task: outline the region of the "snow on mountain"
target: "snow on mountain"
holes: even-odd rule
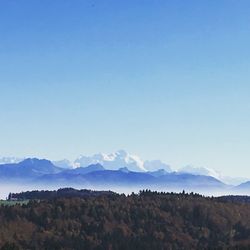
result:
[[[147,172],[152,175],[157,176],[165,175],[165,174],[173,172],[170,167],[170,166],[166,164],[159,160],[144,161],[139,157],[135,155],[130,154],[123,150],[118,151],[113,153],[107,154],[103,153],[95,154],[92,156],[80,156],[73,162],[66,159],[51,162],[56,166],[62,169],[72,169],[80,167],[87,167],[94,164],[100,164],[104,169],[109,170],[119,170],[123,172],[128,172],[132,171],[137,172]],[[176,171],[175,173],[184,174],[202,175],[209,176],[213,177],[227,184],[233,185],[237,185],[250,179],[247,178],[237,177],[232,177],[224,176],[219,172],[210,168],[200,167],[195,167],[189,165]],[[0,165],[4,166],[4,164],[13,164],[22,162],[25,158],[11,157],[0,157]]]
[[[213,177],[220,180],[222,176],[221,175],[219,172],[209,168],[201,167],[196,167],[189,165],[187,166],[186,166],[178,170],[178,172],[183,173],[187,173],[197,175],[204,175]]]
[[[134,171],[145,172],[146,170],[144,166],[144,162],[137,156],[129,154],[126,151],[122,150],[117,151],[117,152],[109,154],[100,153],[92,156],[81,156],[74,161],[74,165],[77,167],[86,167],[92,164],[96,164],[98,163],[102,165],[105,169],[112,170],[117,170],[123,167],[127,167],[130,171]]]
[[[89,165],[98,163],[102,165],[105,169],[112,170],[118,170],[118,169],[126,167],[129,171],[140,171],[138,172],[144,171],[142,172],[149,171],[155,171],[161,169],[163,169],[168,172],[172,172],[170,166],[166,164],[159,160],[145,161],[144,161],[138,156],[130,154],[123,150],[116,151],[118,152],[107,154],[101,153],[93,155],[94,156],[84,156],[82,155],[74,161],[74,166],[77,167],[85,167]]]
[[[1,166],[3,164],[7,164],[18,163],[24,160],[24,158],[10,157],[2,157],[0,158],[0,162]]]
[[[188,165],[188,166],[185,167],[178,170],[179,173],[186,173],[198,175],[204,175],[213,177],[221,181],[226,184],[233,185],[238,185],[243,182],[248,180],[248,178],[240,177],[231,177],[222,175],[221,173],[215,170],[210,168],[200,167],[196,167]]]
[[[56,166],[64,169],[70,169],[74,168],[74,164],[70,161],[66,159],[61,160],[51,162]]]

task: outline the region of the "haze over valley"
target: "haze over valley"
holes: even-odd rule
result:
[[[247,194],[250,190],[250,183],[247,178],[234,178],[226,177],[219,173],[211,169],[205,168],[197,168],[189,166],[175,170],[168,165],[159,160],[144,161],[137,155],[130,154],[123,150],[118,151],[110,154],[99,153],[92,156],[80,156],[73,161],[66,160],[52,161],[47,159],[6,157],[0,158],[1,198],[5,198],[9,192],[17,192],[35,189],[57,189],[63,187],[71,187],[83,189],[102,190],[110,190],[122,193],[138,192],[143,189],[147,189],[170,192],[172,191],[179,192],[183,190],[190,192],[198,192],[207,195],[236,194]]]

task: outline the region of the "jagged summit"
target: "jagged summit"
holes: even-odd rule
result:
[[[92,156],[84,156],[82,155],[79,157],[74,161],[74,165],[77,166],[85,167],[91,164],[99,163],[100,164],[106,169],[113,170],[117,170],[122,167],[126,167],[131,171],[136,171],[143,172],[147,171],[144,166],[144,163],[138,156],[132,155],[123,150],[120,150],[114,153],[106,154],[103,153],[95,154]]]

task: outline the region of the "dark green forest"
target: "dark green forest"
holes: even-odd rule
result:
[[[242,199],[228,196],[218,198],[206,197],[196,194],[178,193],[160,193],[148,191],[142,191],[138,194],[132,194],[128,196],[107,192],[77,191],[68,189],[57,192],[41,192],[37,191],[11,195],[10,198],[30,199],[27,204],[17,204],[13,206],[0,205],[0,249],[83,249],[91,249],[96,250],[107,249],[111,250],[116,249],[134,249],[138,250],[157,249],[250,249],[250,205],[247,198]],[[75,194],[70,197],[69,193]]]

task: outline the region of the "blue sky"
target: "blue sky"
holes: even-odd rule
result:
[[[73,158],[80,154],[90,154],[98,152],[111,152],[121,148],[137,154],[146,159],[161,159],[174,167],[181,167],[188,164],[213,168],[229,175],[244,176],[250,177],[250,159],[249,155],[250,141],[250,69],[250,2],[241,0],[209,1],[128,0],[124,1],[92,0],[81,1],[49,0],[5,0],[0,3],[0,155],[31,156],[45,157],[53,159]]]

